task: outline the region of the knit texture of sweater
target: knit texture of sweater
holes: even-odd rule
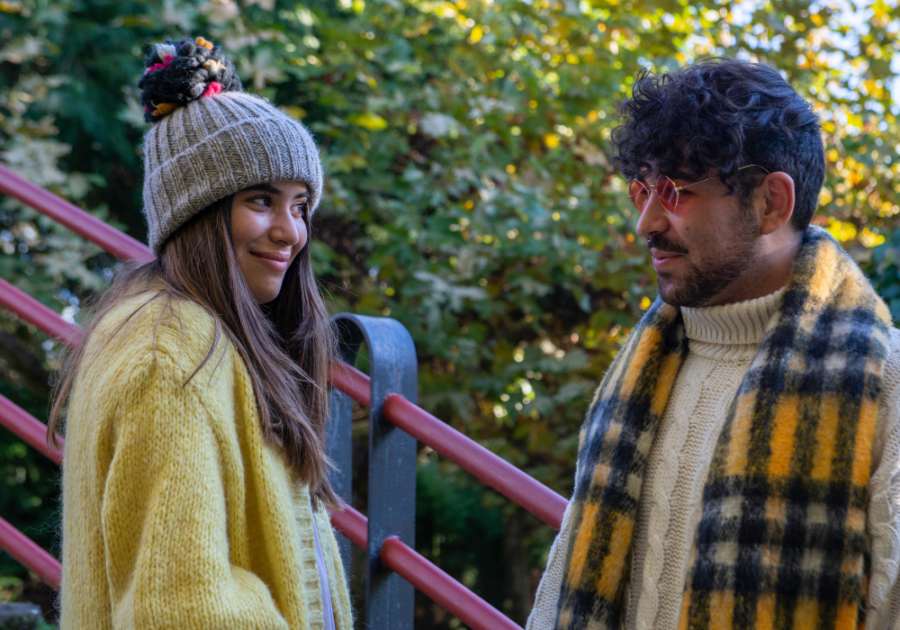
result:
[[[199,306],[182,300],[165,309],[165,298],[154,299],[126,321],[127,316],[153,295],[149,293],[122,303],[104,317],[92,334],[71,394],[63,475],[61,629],[212,629],[320,630],[324,622],[313,526],[315,517],[324,556],[337,630],[353,629],[347,582],[326,510],[312,511],[308,487],[295,481],[280,451],[265,443],[251,381],[242,358],[224,334],[204,367],[187,382],[212,345],[215,320]]]
[[[706,308],[681,308],[690,350],[679,372],[649,456],[636,523],[632,568],[627,591],[626,626],[630,630],[675,630],[679,625],[686,578],[702,505],[703,490],[714,450],[730,405],[758,349],[768,323],[778,307],[783,290],[769,296],[745,302]],[[888,361],[885,366],[885,391],[880,400],[868,513],[871,560],[867,628],[878,630],[900,627],[900,584],[897,579],[900,562],[900,331],[891,329]],[[561,533],[554,543],[526,630],[548,630],[553,627],[568,545],[567,537]],[[567,509],[560,532],[568,532],[569,513]]]

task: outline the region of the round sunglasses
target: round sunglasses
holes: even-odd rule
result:
[[[642,213],[648,204],[653,191],[655,190],[661,204],[666,211],[674,213],[679,201],[679,192],[689,187],[697,185],[718,177],[718,175],[706,179],[681,186],[676,186],[673,180],[667,176],[660,174],[655,185],[648,184],[636,179],[631,181],[629,191],[629,198],[637,210]],[[762,168],[768,175],[770,171],[759,165],[748,165],[735,170],[736,172],[753,167]]]

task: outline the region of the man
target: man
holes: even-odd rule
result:
[[[648,243],[661,294],[628,339],[599,388],[582,429],[574,491],[539,590],[528,630],[724,628],[888,628],[900,623],[900,334],[892,328],[889,313],[857,266],[824,230],[809,226],[824,178],[824,149],[816,115],[774,69],[758,64],[715,58],[660,76],[642,71],[621,108],[623,124],[614,131],[618,168],[630,182],[629,197],[640,214],[636,231]]]

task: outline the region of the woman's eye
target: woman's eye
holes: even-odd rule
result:
[[[305,200],[295,205],[293,209],[294,213],[302,216],[306,214],[308,204],[306,200]]]
[[[271,206],[271,198],[267,196],[260,196],[258,197],[254,197],[249,200],[250,202],[267,207]]]

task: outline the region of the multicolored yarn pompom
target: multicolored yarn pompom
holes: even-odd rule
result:
[[[242,85],[234,70],[234,65],[222,52],[220,47],[202,37],[186,39],[180,41],[168,40],[154,45],[146,60],[144,73],[138,84],[142,91],[141,98],[147,122],[156,122],[185,104],[198,99],[212,97],[223,92],[242,91]]]
[[[145,74],[167,67],[173,60],[175,56],[169,55],[164,55],[162,63],[157,63],[145,69]]]

